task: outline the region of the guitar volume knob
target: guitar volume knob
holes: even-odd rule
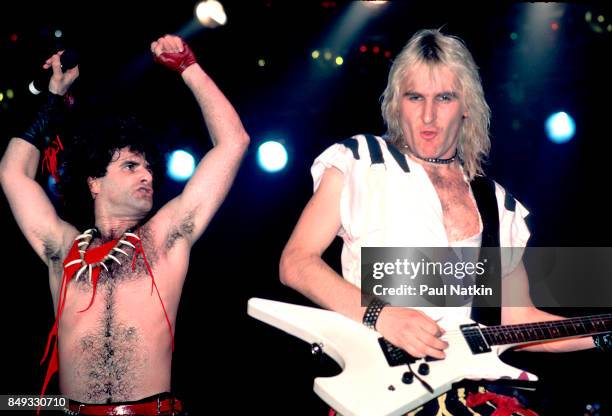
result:
[[[430,370],[429,365],[426,363],[421,363],[418,368],[418,373],[421,375],[425,376],[429,374]]]
[[[402,383],[406,384],[410,384],[412,383],[414,378],[414,374],[412,372],[406,371],[408,372],[404,372],[402,376]]]

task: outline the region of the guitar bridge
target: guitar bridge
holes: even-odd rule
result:
[[[416,359],[405,351],[394,345],[382,337],[381,336],[378,340],[380,346],[388,363],[391,367],[415,363]]]
[[[486,341],[478,324],[468,324],[464,325],[460,325],[460,329],[473,354],[477,354],[489,352],[491,351],[491,349]]]

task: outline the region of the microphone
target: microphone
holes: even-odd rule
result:
[[[37,95],[48,89],[49,82],[52,75],[52,68],[48,68],[47,70],[42,71],[29,83],[28,88],[32,94]],[[79,59],[78,54],[75,49],[66,48],[60,58],[62,72],[64,72],[77,66]]]

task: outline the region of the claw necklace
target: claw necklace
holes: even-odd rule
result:
[[[96,228],[92,228],[85,231],[74,239],[78,247],[79,259],[76,259],[66,264],[65,267],[69,267],[78,264],[82,266],[77,272],[75,278],[78,281],[82,274],[87,270],[87,277],[91,285],[92,282],[92,270],[96,267],[102,267],[108,272],[109,270],[106,264],[107,262],[112,261],[122,265],[121,261],[113,254],[123,255],[129,258],[129,254],[119,247],[128,246],[135,250],[136,246],[126,239],[129,237],[139,241],[140,239],[136,234],[126,231],[123,234],[116,243],[114,247],[106,254],[102,260],[90,264],[85,259],[85,254],[87,249],[94,237],[99,232]]]

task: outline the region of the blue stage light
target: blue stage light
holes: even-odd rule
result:
[[[553,143],[565,143],[572,139],[575,133],[575,123],[572,117],[568,114],[564,112],[557,112],[548,117],[545,123],[545,126],[548,137]]]
[[[170,155],[167,166],[167,173],[169,177],[176,181],[184,181],[188,179],[193,175],[195,168],[195,159],[191,154],[183,150],[176,150]]]
[[[276,141],[266,141],[259,146],[257,153],[257,160],[260,167],[267,172],[277,172],[281,170],[286,166],[288,159],[288,155],[284,146],[280,143]]]

